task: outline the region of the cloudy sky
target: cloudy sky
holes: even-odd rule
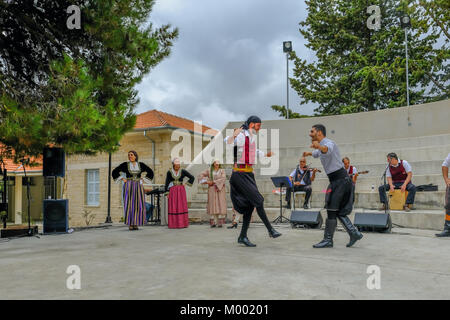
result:
[[[206,125],[220,129],[229,121],[242,121],[252,114],[258,115],[264,120],[281,118],[269,107],[275,104],[286,105],[286,57],[282,50],[282,42],[289,40],[293,42],[293,48],[298,55],[309,60],[313,58],[313,54],[304,47],[304,40],[298,31],[298,23],[306,18],[306,6],[303,0],[157,0],[150,18],[156,27],[168,23],[179,28],[179,38],[174,44],[172,54],[157,66],[138,86],[140,101],[136,113],[156,109],[191,119],[201,121]],[[297,93],[290,88],[290,106],[294,111],[312,115],[314,106],[300,105]]]

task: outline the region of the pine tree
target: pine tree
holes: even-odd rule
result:
[[[448,98],[450,93],[448,79],[448,64],[449,52],[447,39],[442,47],[438,42],[443,40],[441,34],[446,32],[448,23],[448,12],[431,5],[424,7],[425,1],[414,1],[408,4],[407,1],[379,0],[368,1],[364,0],[307,0],[308,15],[305,21],[300,22],[300,32],[307,42],[306,47],[315,52],[317,59],[311,63],[299,58],[294,51],[289,58],[295,62],[294,75],[291,79],[291,85],[297,92],[301,99],[301,104],[317,103],[316,113],[322,115],[358,112],[406,106],[405,39],[404,29],[400,26],[399,19],[402,12],[408,13],[411,18],[411,27],[408,32],[409,64],[410,104],[424,103]],[[375,31],[368,28],[366,23],[370,15],[366,11],[369,5],[378,5],[381,10],[381,28]],[[438,29],[438,23],[428,19],[431,14],[438,15],[442,27]],[[442,0],[440,8],[445,6]]]
[[[66,23],[70,15],[66,11],[73,1],[62,0],[46,1],[12,0],[0,2],[0,142],[15,151],[16,159],[28,155],[39,155],[45,145],[57,145],[65,148],[67,153],[95,153],[99,151],[113,151],[124,133],[133,128],[135,121],[134,109],[138,102],[135,86],[152,68],[169,55],[174,40],[178,35],[178,30],[166,25],[156,29],[148,21],[155,0],[89,1],[85,0],[76,1],[81,13],[81,29],[68,29]]]
[[[299,118],[304,118],[311,117],[308,115],[303,115],[296,112],[293,112],[292,108],[289,108],[289,118],[288,115],[287,109],[285,105],[279,106],[281,105],[273,105],[272,104],[271,109],[278,112],[282,118],[290,119]]]

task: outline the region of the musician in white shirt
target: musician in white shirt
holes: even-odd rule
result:
[[[447,157],[444,161],[442,165],[442,172],[445,184],[446,184],[445,206],[446,212],[444,227],[444,228],[443,232],[435,235],[438,237],[449,237],[450,235],[450,179],[449,175],[450,159],[450,152]]]

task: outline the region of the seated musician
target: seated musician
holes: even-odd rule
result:
[[[151,219],[152,221],[153,215],[154,205],[151,203],[145,202],[146,212],[146,220],[147,224]]]
[[[353,204],[354,202],[356,197],[355,195],[356,181],[358,176],[358,172],[356,168],[356,167],[350,165],[350,160],[348,157],[344,157],[342,160],[345,169],[352,180],[353,185],[352,189],[353,195]]]
[[[316,168],[312,169],[312,175],[311,173],[311,169],[308,168],[306,164],[306,157],[302,157],[300,160],[299,165],[294,169],[290,175],[290,178],[293,183],[293,187],[288,187],[286,191],[286,201],[287,203],[286,208],[291,209],[291,198],[292,190],[297,191],[302,191],[306,192],[305,200],[303,206],[304,210],[308,208],[307,204],[308,204],[310,198],[312,193],[312,189],[311,185],[312,181],[314,181],[317,170]]]
[[[350,160],[348,157],[344,157],[342,160],[344,167],[348,174],[352,179],[353,184],[354,184],[355,186],[358,175],[358,172],[355,166],[350,165]]]
[[[145,200],[146,218],[146,223],[148,223],[151,219],[152,221],[153,215],[154,206],[153,204],[146,201]],[[145,194],[148,195],[152,194],[152,191],[155,192],[151,189],[153,188],[145,188],[144,191]]]
[[[389,166],[386,171],[386,176],[388,184],[379,187],[379,191],[380,201],[382,204],[381,210],[386,210],[387,204],[386,191],[394,191],[394,189],[401,189],[402,192],[408,191],[408,194],[404,208],[405,211],[410,211],[414,202],[415,195],[416,189],[415,185],[411,183],[412,173],[411,167],[409,163],[405,160],[399,160],[397,155],[394,153],[390,153],[387,155],[387,159]]]

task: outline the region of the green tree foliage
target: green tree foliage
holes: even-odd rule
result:
[[[278,112],[279,113],[281,117],[286,118],[292,119],[297,118],[304,118],[311,117],[308,115],[303,115],[293,111],[290,107],[289,110],[289,117],[287,117],[288,113],[286,107],[286,106],[273,105],[272,104],[271,109]]]
[[[410,104],[424,103],[449,98],[448,63],[449,56],[448,41],[448,1],[432,1],[418,0],[412,1],[374,0],[369,2],[365,0],[307,0],[308,16],[305,21],[300,22],[300,33],[305,38],[307,48],[315,53],[316,58],[312,63],[300,58],[293,51],[290,57],[294,62],[294,76],[291,80],[292,88],[296,90],[301,99],[301,104],[312,103],[318,104],[315,113],[322,115],[358,112],[397,107],[406,105],[406,65],[404,40],[405,34],[399,23],[400,12],[407,12],[411,18],[411,27],[408,32],[410,100]],[[366,24],[370,15],[366,12],[369,5],[378,5],[381,10],[381,28],[377,31],[369,29]]]
[[[173,42],[178,37],[178,30],[168,25],[156,28],[148,21],[155,0],[112,0],[98,1],[82,0],[74,2],[65,0],[42,1],[2,0],[0,7],[0,142],[15,150],[16,159],[26,155],[39,155],[45,145],[60,145],[69,153],[95,153],[99,151],[113,151],[124,133],[133,128],[135,121],[134,109],[138,101],[135,86],[152,68],[169,55]],[[71,14],[66,12],[67,8],[74,4],[81,8],[81,29],[68,29],[66,23]]]

